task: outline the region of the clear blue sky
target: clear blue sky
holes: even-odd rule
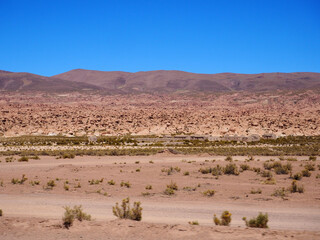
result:
[[[77,68],[108,71],[120,70],[132,72],[154,70],[180,70],[201,73],[235,72],[240,73],[280,72],[312,71],[320,73],[320,0],[313,0],[234,0],[208,1],[196,0],[192,1],[184,0],[131,0],[97,1],[65,0],[21,1],[0,0],[0,69],[18,72],[29,72],[49,76]]]

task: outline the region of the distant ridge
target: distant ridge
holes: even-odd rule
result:
[[[149,93],[196,92],[212,92],[221,93],[225,92],[248,91],[255,92],[264,91],[287,90],[320,89],[320,73],[306,72],[284,73],[237,74],[233,73],[203,74],[192,73],[172,70],[165,70],[138,72],[134,73],[118,71],[100,71],[77,69],[50,77],[47,77],[29,73],[11,72],[0,70],[0,90],[5,91],[42,91],[46,92],[63,91],[68,91],[97,90],[109,93]]]
[[[117,71],[112,71],[108,72],[79,69],[75,69],[64,73],[53,76],[58,78],[77,82],[88,83],[111,90],[118,89],[127,92],[152,92],[159,91],[163,92],[188,91],[222,92],[237,91],[271,91],[279,89],[282,90],[294,90],[320,88],[320,73],[307,72],[285,73],[271,73],[249,74],[224,73],[214,74],[199,74],[180,71],[168,71],[164,70],[140,72],[133,73]]]
[[[46,92],[63,91],[69,91],[92,90],[97,90],[102,88],[100,87],[85,83],[64,80],[62,79],[46,77],[29,73],[25,73],[21,72],[17,73],[0,70],[0,90],[11,91],[42,91]]]

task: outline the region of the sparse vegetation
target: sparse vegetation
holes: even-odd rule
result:
[[[14,184],[23,184],[28,178],[25,177],[25,174],[23,174],[21,178],[22,179],[18,179],[12,178],[11,183]]]
[[[263,191],[259,188],[255,190],[253,189],[249,192],[252,194],[261,194],[262,192]]]
[[[83,212],[81,204],[80,206],[75,206],[72,208],[71,209],[68,205],[64,207],[65,211],[63,218],[62,217],[63,225],[67,228],[69,228],[73,223],[75,219],[79,220],[80,221],[86,220],[89,221],[91,220],[91,216],[90,215]]]
[[[205,196],[209,196],[208,197],[214,196],[215,192],[215,190],[210,189],[203,192],[204,197]]]
[[[300,187],[297,183],[296,180],[293,180],[291,185],[288,190],[292,193],[298,192],[299,193],[303,193],[304,191],[304,187],[301,185]]]
[[[189,221],[188,224],[191,225],[199,225],[199,222],[197,221]]]
[[[229,175],[239,175],[239,173],[237,165],[233,163],[230,163],[226,165],[223,170],[224,172],[224,174]]]
[[[109,183],[107,184],[111,185],[115,185],[116,184],[114,180],[111,180],[107,182]]]
[[[275,190],[272,195],[273,196],[278,197],[282,197],[282,198],[286,197],[286,191],[284,187],[282,188],[275,189]]]
[[[23,156],[19,158],[18,161],[19,162],[28,162],[29,160],[29,158],[25,156]]]
[[[129,181],[125,182],[123,180],[120,184],[121,187],[125,187],[130,188],[131,186],[130,182]]]
[[[247,164],[241,164],[240,167],[243,171],[250,170],[250,166]]]
[[[221,216],[220,220],[216,215],[215,213],[214,216],[213,220],[216,226],[217,225],[229,226],[231,222],[232,218],[231,219],[232,214],[228,211],[224,211],[221,215]]]
[[[142,217],[142,210],[141,203],[139,202],[134,202],[133,208],[130,207],[130,202],[129,197],[122,200],[121,208],[118,203],[117,201],[116,205],[113,208],[113,214],[117,217],[121,219],[129,219],[137,221],[141,221]]]
[[[268,215],[267,213],[263,214],[264,213],[259,213],[259,214],[256,218],[252,218],[248,221],[245,216],[244,218],[243,216],[243,220],[245,221],[246,226],[254,228],[268,228],[268,224],[267,226],[268,220]]]
[[[152,190],[152,185],[148,185],[144,188],[147,190]]]
[[[303,177],[310,177],[311,176],[311,172],[307,169],[305,169],[301,171],[301,173]]]

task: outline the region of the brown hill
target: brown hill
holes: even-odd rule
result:
[[[217,92],[240,91],[271,91],[279,89],[282,90],[294,90],[320,88],[320,73],[305,72],[289,73],[272,73],[250,74],[221,73],[219,74],[200,74],[178,71],[167,71],[163,70],[131,73],[127,72],[113,71],[108,72],[78,69],[76,69],[54,76],[54,77],[71,81],[85,83],[89,83],[110,90],[121,90],[125,92],[153,92],[158,91],[163,92],[186,91],[204,91]]]
[[[5,71],[0,71],[0,90],[13,91],[67,91],[90,90],[97,90],[102,88],[100,87],[86,83],[77,82],[73,81],[69,81],[52,77],[51,78],[33,74],[29,73],[17,73]]]

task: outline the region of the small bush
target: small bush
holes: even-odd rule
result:
[[[75,206],[72,208],[68,207],[70,206],[66,206],[64,207],[65,211],[63,219],[62,217],[63,225],[67,228],[69,228],[73,223],[75,219],[79,220],[80,221],[86,220],[89,221],[91,220],[91,216],[90,215],[83,212],[82,207],[80,204],[79,206]]]
[[[317,157],[315,156],[309,156],[309,160],[312,161],[316,161],[317,159]]]
[[[182,174],[185,176],[186,176],[190,175],[189,171],[186,171]]]
[[[169,188],[167,187],[164,192],[165,195],[174,195],[175,194],[175,190],[171,188]]]
[[[259,173],[261,172],[261,169],[259,168],[254,167],[253,170],[254,172]]]
[[[233,156],[227,156],[225,159],[225,161],[227,161],[231,162],[233,160],[232,157]]]
[[[3,211],[4,210],[0,209],[0,217],[3,216]]]
[[[14,184],[23,184],[28,178],[25,177],[25,174],[23,174],[20,180],[18,179],[12,178],[11,183]]]
[[[214,218],[213,218],[215,225],[219,225],[228,226],[230,225],[232,219],[231,216],[232,214],[228,211],[224,211],[221,215],[221,219],[217,218],[215,214],[214,213]]]
[[[268,222],[268,216],[267,212],[266,214],[259,213],[259,215],[255,218],[253,218],[248,221],[244,216],[243,219],[248,227],[257,228],[268,228],[267,224]]]
[[[170,168],[165,168],[161,169],[161,172],[166,172],[168,176],[169,175],[170,175],[176,172],[180,172],[182,170],[178,167],[174,167],[173,169],[172,165]]]
[[[213,190],[207,190],[203,192],[203,195],[206,196],[210,197],[214,195],[215,193],[215,191]]]
[[[243,171],[250,170],[250,166],[247,164],[241,164],[240,167]]]
[[[252,189],[250,193],[253,194],[261,194],[262,192],[263,191],[259,188],[256,190]]]
[[[171,181],[171,183],[167,185],[167,189],[168,188],[175,190],[178,190],[178,187],[176,183]]]
[[[276,184],[276,180],[272,177],[269,178],[268,177],[265,181],[261,182],[264,184],[271,185],[275,185]]]
[[[28,162],[29,160],[29,158],[25,156],[22,156],[22,157],[18,159],[18,162]]]
[[[295,180],[301,180],[302,178],[302,173],[297,173],[295,174],[291,177]]]
[[[276,189],[272,195],[273,196],[278,197],[282,197],[282,198],[286,197],[286,192],[285,188],[280,188]]]
[[[308,163],[304,166],[305,170],[311,171],[315,171],[315,165],[313,164]]]
[[[197,221],[189,221],[188,223],[191,225],[199,225],[199,222]]]
[[[304,187],[302,185],[300,186],[297,185],[296,180],[293,180],[291,185],[288,190],[292,193],[298,192],[299,193],[303,193],[304,191]]]
[[[148,185],[144,188],[147,190],[152,190],[152,185]]]
[[[71,159],[75,158],[75,155],[72,153],[70,153],[64,152],[62,156],[63,159],[70,158]]]
[[[129,197],[122,200],[121,208],[118,203],[117,201],[116,205],[113,208],[113,214],[117,217],[121,219],[129,219],[137,221],[141,221],[142,217],[142,208],[140,205],[142,204],[139,202],[134,202],[134,205],[132,209],[131,210]]]
[[[36,181],[30,181],[30,183],[32,186],[39,185],[40,185],[40,181],[34,180]]]
[[[50,188],[54,188],[52,187],[56,186],[55,181],[53,180],[49,180],[47,183],[47,187]]]
[[[304,171],[303,169],[301,173],[303,177],[310,177],[311,176],[311,172],[307,169],[304,169]]]
[[[69,191],[69,187],[65,182],[64,184],[64,189],[67,191]]]
[[[120,184],[121,187],[125,187],[130,188],[131,186],[130,182],[129,181],[125,182],[123,180]]]
[[[265,177],[269,178],[273,177],[273,175],[271,171],[268,171],[264,170],[259,174],[263,177]]]
[[[111,180],[107,182],[109,183],[107,184],[111,185],[115,185],[116,184],[114,180]]]
[[[230,164],[227,164],[223,170],[224,172],[224,174],[229,175],[239,175],[239,173],[237,165],[233,163],[228,163]]]

